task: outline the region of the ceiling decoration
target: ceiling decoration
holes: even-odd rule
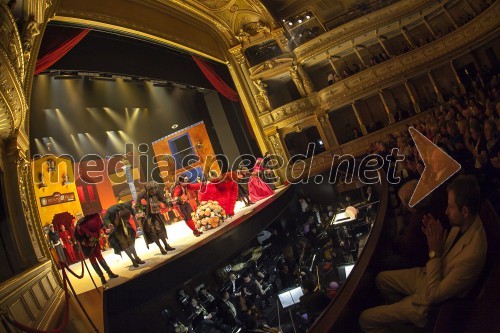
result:
[[[157,0],[163,4],[171,6],[173,4],[184,11],[188,12],[204,19],[209,22],[221,32],[230,46],[234,46],[240,43],[239,39],[235,36],[241,36],[242,31],[252,36],[264,31],[268,32],[273,30],[279,26],[265,6],[258,0]]]

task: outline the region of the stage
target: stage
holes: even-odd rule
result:
[[[109,279],[105,273],[108,282],[103,288],[108,289],[114,288],[126,282],[142,275],[146,274],[156,267],[164,263],[168,264],[173,262],[190,248],[201,242],[206,242],[215,239],[214,234],[219,234],[230,228],[233,222],[244,220],[246,216],[250,216],[268,201],[272,201],[284,188],[276,190],[275,195],[269,198],[260,201],[248,207],[239,201],[236,203],[235,214],[232,218],[228,219],[219,227],[205,232],[199,237],[195,237],[192,232],[182,220],[166,226],[168,235],[168,243],[177,250],[173,251],[168,251],[168,255],[162,255],[156,244],[150,244],[148,249],[142,236],[136,240],[135,245],[138,256],[147,263],[135,268],[126,254],[122,251],[122,256],[115,254],[112,248],[103,252],[103,256],[113,272],[120,277],[113,279]],[[83,279],[78,279],[71,274],[67,274],[77,294],[81,294],[89,291],[95,289],[95,287],[86,271]],[[98,288],[103,285],[87,259],[86,262]],[[76,263],[69,266],[77,275],[81,270],[81,263]]]

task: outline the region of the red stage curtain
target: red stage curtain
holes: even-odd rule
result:
[[[238,94],[220,78],[213,68],[207,63],[201,59],[196,57],[197,56],[192,55],[193,59],[209,81],[216,89],[219,93],[228,99],[235,102],[240,101],[240,106],[242,111],[244,110],[243,106],[241,102]],[[243,111],[243,113],[248,130],[252,138],[255,138],[255,135],[251,126],[248,118],[245,112]]]
[[[87,35],[90,30],[88,29],[81,30],[77,29],[72,29],[72,35],[66,36],[58,40],[52,40],[47,43],[53,44],[51,48],[37,60],[35,71],[35,75],[46,70],[60,59],[83,39]]]
[[[209,81],[215,88],[219,93],[230,100],[235,102],[240,100],[239,95],[228,85],[219,77],[215,71],[209,64],[193,55],[192,56],[193,59]]]

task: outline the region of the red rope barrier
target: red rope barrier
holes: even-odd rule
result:
[[[85,273],[83,260],[80,259],[81,265],[81,269],[82,269],[81,273],[77,275],[77,274],[73,272],[66,263],[62,262],[61,265],[66,269],[74,276],[79,279],[82,279],[84,276],[84,271]]]

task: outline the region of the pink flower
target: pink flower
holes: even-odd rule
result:
[[[147,205],[147,203],[146,199],[141,199],[141,204],[143,205]]]

